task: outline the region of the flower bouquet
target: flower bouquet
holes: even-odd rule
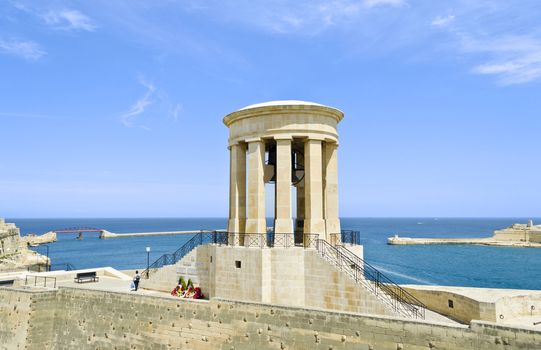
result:
[[[202,292],[200,287],[194,287],[192,280],[190,279],[186,282],[184,278],[181,276],[177,285],[171,292],[171,295],[180,297],[181,298],[201,299],[205,297]]]

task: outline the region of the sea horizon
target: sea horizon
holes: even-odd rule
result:
[[[392,218],[378,217],[341,217],[341,228],[360,231],[360,242],[364,247],[364,259],[384,273],[394,281],[401,284],[449,285],[471,287],[527,289],[541,290],[541,281],[536,277],[541,268],[541,249],[533,248],[492,247],[471,245],[401,246],[387,245],[387,238],[396,235],[412,237],[471,238],[491,236],[494,230],[504,228],[514,223],[525,223],[530,219],[536,221],[541,219],[528,217],[495,218],[399,217]],[[183,245],[192,235],[174,235],[151,237],[138,237],[107,239],[98,239],[98,234],[84,234],[84,240],[76,240],[77,234],[60,234],[57,242],[48,245],[53,265],[71,264],[78,268],[109,266],[122,270],[146,268],[146,247],[151,247],[150,258],[151,263],[163,254],[170,254]],[[30,233],[42,234],[51,230],[77,226],[87,226],[119,233],[178,230],[225,229],[227,225],[227,217],[180,218],[9,218],[5,221],[16,223],[23,235]],[[33,249],[41,253],[46,254],[46,247],[40,246]],[[272,225],[272,218],[267,219],[268,226]]]

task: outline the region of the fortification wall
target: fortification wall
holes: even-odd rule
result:
[[[25,348],[32,350],[72,348],[83,349],[191,349],[199,350],[226,349],[242,350],[247,349],[356,349],[396,350],[401,349],[492,349],[535,349],[541,338],[541,332],[478,322],[472,323],[471,327],[434,324],[420,321],[410,321],[390,317],[322,311],[263,304],[254,304],[214,299],[209,301],[182,300],[175,298],[146,296],[133,293],[116,293],[92,290],[62,288],[57,291],[33,293],[15,290],[0,290],[0,339],[3,349]],[[12,314],[14,308],[19,312]]]
[[[537,231],[535,232],[531,232],[530,235],[529,240],[530,238],[530,242],[535,243],[541,243],[541,231]]]
[[[521,295],[515,296],[503,297],[497,300],[495,304],[496,307],[495,311],[497,322],[505,322],[510,319],[516,318],[536,316],[541,316],[541,297],[538,295]]]
[[[30,317],[30,306],[31,302],[30,293],[26,292],[15,292],[5,289],[0,289],[0,349],[16,349],[18,345],[24,345],[25,343],[28,331],[28,325]]]
[[[515,230],[507,228],[508,229],[494,231],[494,233],[493,238],[499,241],[526,241],[528,238],[528,232],[523,230]]]
[[[414,288],[402,287],[408,292],[416,298],[422,301],[429,309],[451,318],[460,322],[468,324],[473,320],[484,320],[493,322],[497,322],[495,303],[481,302],[451,291],[441,290],[427,290]]]

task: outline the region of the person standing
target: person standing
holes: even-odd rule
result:
[[[137,291],[138,289],[139,284],[141,276],[140,275],[138,271],[139,270],[136,270],[135,275],[133,279],[134,287],[134,291]]]

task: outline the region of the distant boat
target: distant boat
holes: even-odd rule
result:
[[[417,222],[418,225],[422,225],[424,223],[420,222]]]

